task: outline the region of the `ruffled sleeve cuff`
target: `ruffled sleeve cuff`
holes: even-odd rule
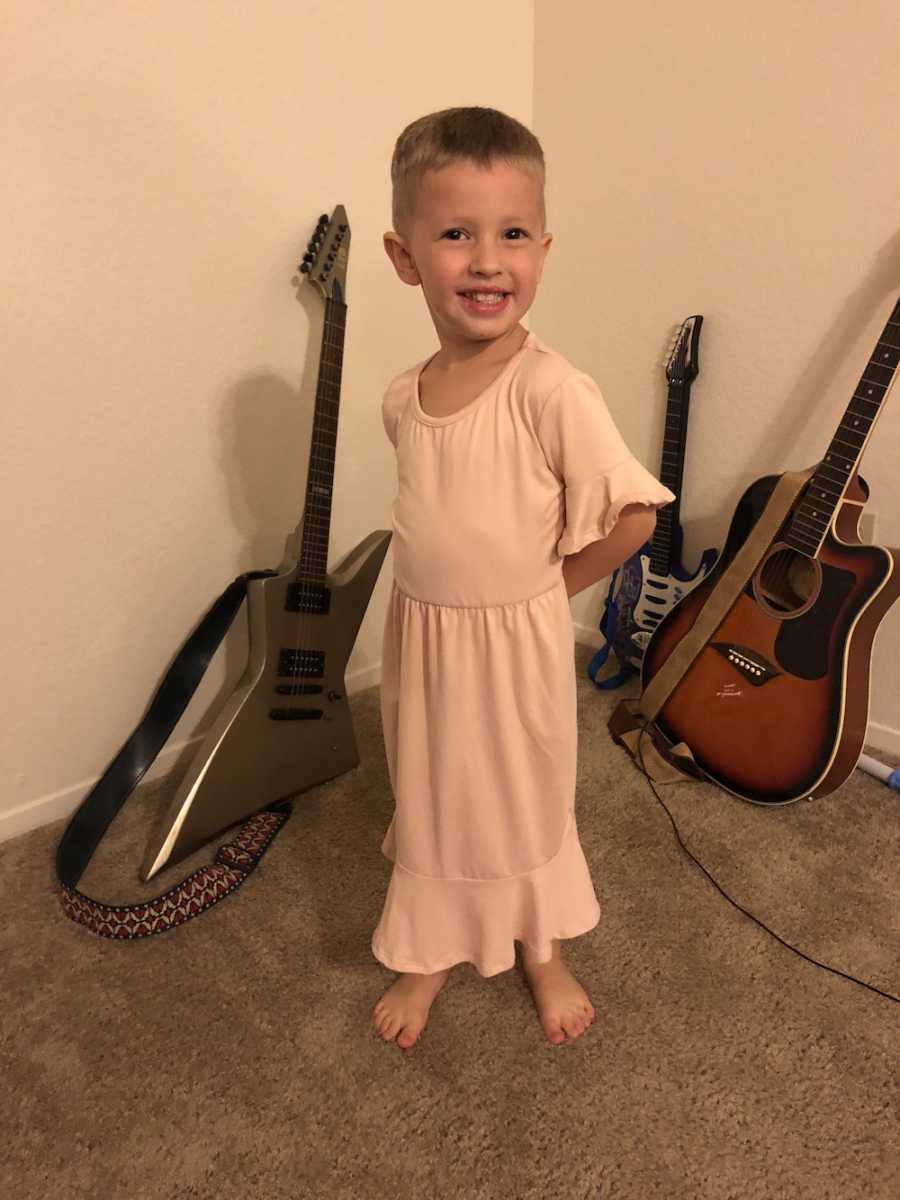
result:
[[[614,527],[623,508],[634,503],[647,504],[657,509],[671,502],[676,498],[674,493],[659,482],[632,454],[610,470],[602,472],[591,479],[565,487],[565,522],[562,534],[557,544],[557,552],[560,557],[576,553],[590,542],[607,537]]]

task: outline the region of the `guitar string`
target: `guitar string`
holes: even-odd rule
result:
[[[652,721],[648,718],[640,728],[635,759],[639,769],[646,779],[655,797],[668,816],[681,849],[704,874],[725,899],[743,914],[784,946],[810,963],[859,985],[895,1003],[900,1003],[900,996],[893,994],[840,969],[821,962],[789,943],[757,917],[731,897],[686,845],[671,812],[660,795],[644,763],[642,745],[643,737]]]

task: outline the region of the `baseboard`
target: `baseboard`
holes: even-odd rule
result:
[[[98,776],[93,778],[32,800],[10,811],[0,814],[0,843],[40,827],[71,815],[98,780]],[[139,784],[135,794],[146,784],[168,773],[179,756],[187,748],[202,741],[202,735],[165,746]]]
[[[878,722],[870,721],[867,730],[866,742],[869,747],[895,755],[900,754],[900,729],[894,728]]]
[[[0,843],[47,824],[70,816],[100,776],[27,802],[8,812],[0,814]],[[167,774],[179,757],[186,749],[201,744],[203,733],[195,737],[164,747],[148,771],[138,788]],[[891,754],[900,754],[900,730],[878,722],[869,722],[867,747]],[[381,661],[345,676],[348,696],[378,684],[381,676]],[[598,648],[603,640],[598,629],[578,623],[573,623],[576,643]]]
[[[55,821],[69,817],[96,783],[98,776],[52,793],[31,800],[9,811],[0,814],[0,843]],[[143,786],[166,775],[184,752],[201,744],[204,734],[200,733],[193,737],[166,745],[153,762],[136,790],[136,795]],[[347,674],[345,680],[347,694],[352,695],[376,684],[380,681],[381,661],[373,665]]]

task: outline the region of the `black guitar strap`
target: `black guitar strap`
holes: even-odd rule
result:
[[[220,846],[213,864],[198,869],[179,884],[154,899],[128,905],[111,905],[92,899],[75,887],[106,831],[159,752],[182,715],[242,603],[250,580],[276,574],[270,570],[248,572],[236,578],[213,604],[180,649],[161,682],[142,719],[70,819],[58,846],[55,864],[64,914],[99,936],[132,939],[160,933],[193,918],[238,888],[248,877],[290,815],[293,807],[287,802],[274,803],[242,824],[233,840]]]

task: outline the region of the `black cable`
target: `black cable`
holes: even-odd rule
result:
[[[814,959],[789,943],[731,897],[684,843],[673,816],[657,790],[654,782],[644,765],[641,742],[651,720],[647,719],[640,728],[636,750],[635,761],[639,769],[646,779],[656,798],[668,816],[673,828],[678,843],[686,854],[701,870],[720,893],[737,909],[784,946],[805,960],[823,969],[857,984],[896,1003],[900,1003],[900,998],[852,975]]]

